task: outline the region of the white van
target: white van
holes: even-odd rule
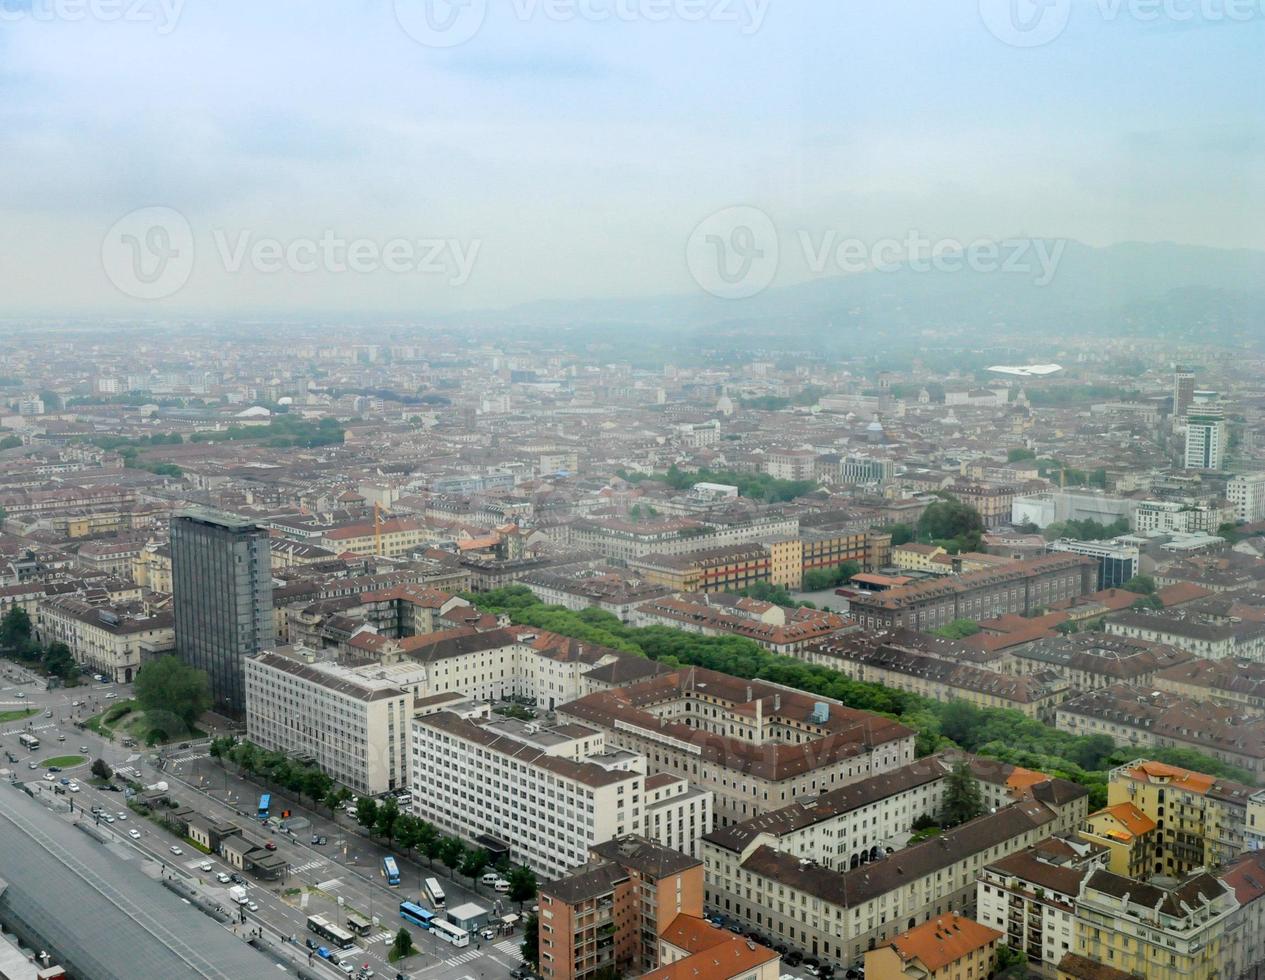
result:
[[[498,877],[494,883],[494,888],[497,893],[507,893],[510,889],[510,882],[506,879]]]
[[[495,885],[498,880],[500,880],[500,875],[494,871],[489,871],[481,876],[481,884],[491,887]]]

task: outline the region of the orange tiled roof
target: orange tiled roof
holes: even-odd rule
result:
[[[1138,837],[1155,829],[1157,823],[1131,803],[1126,801],[1100,810],[1090,815],[1089,819],[1102,815],[1108,815],[1115,820],[1126,833],[1129,838]]]
[[[1156,761],[1145,761],[1129,772],[1130,777],[1145,782],[1165,782],[1183,789],[1201,794],[1207,793],[1216,781],[1215,777]]]
[[[906,963],[916,959],[932,973],[1001,938],[1001,933],[968,918],[952,914],[932,919],[894,938],[889,944]]]

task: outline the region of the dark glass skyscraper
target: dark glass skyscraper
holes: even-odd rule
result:
[[[272,644],[274,638],[269,533],[252,522],[231,515],[199,510],[178,512],[171,522],[172,585],[176,649],[181,660],[208,673],[214,710],[230,716],[239,717],[245,712],[243,659]]]

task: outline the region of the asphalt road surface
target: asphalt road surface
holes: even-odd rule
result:
[[[273,814],[285,808],[311,821],[311,827],[293,835],[273,832],[278,854],[288,860],[288,872],[280,882],[259,882],[245,874],[248,899],[257,907],[240,909],[245,919],[226,926],[245,939],[257,928],[266,937],[286,944],[292,963],[308,963],[306,917],[316,913],[343,924],[345,912],[352,909],[376,922],[367,937],[357,939],[356,967],[366,964],[377,977],[393,978],[398,971],[415,980],[484,980],[507,977],[519,963],[520,930],[458,950],[440,942],[427,931],[404,923],[397,914],[401,900],[419,901],[422,877],[439,876],[452,906],[469,900],[491,909],[497,899],[489,890],[452,881],[436,870],[400,857],[401,886],[387,887],[378,870],[382,855],[390,852],[358,834],[351,821],[313,812],[273,791]],[[128,748],[72,726],[111,704],[108,692],[125,699],[131,691],[119,685],[97,685],[45,692],[41,680],[7,662],[0,662],[0,713],[31,707],[39,711],[26,720],[0,725],[0,751],[12,753],[19,761],[6,764],[20,780],[41,785],[40,793],[54,793],[42,761],[60,755],[86,755],[86,761],[54,776],[77,779],[82,791],[56,797],[73,805],[75,812],[64,819],[85,819],[95,804],[114,817],[114,823],[98,822],[101,831],[114,835],[122,845],[156,862],[156,873],[181,877],[214,903],[230,910],[235,906],[217,875],[234,871],[220,857],[204,855],[163,828],[128,811],[123,794],[98,789],[88,784],[90,761],[98,757],[147,785],[166,779],[173,797],[208,817],[246,824],[254,821],[259,787],[228,773],[207,755],[205,742],[168,750],[161,759],[150,751]],[[408,928],[419,952],[396,966],[385,960],[391,941],[402,924]],[[313,956],[311,972],[336,978],[344,975],[333,965]],[[26,731],[42,740],[39,750],[28,753],[17,740]],[[327,836],[327,846],[310,846],[311,834]],[[502,901],[501,914],[518,911]]]

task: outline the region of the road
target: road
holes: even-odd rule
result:
[[[258,928],[269,938],[294,937],[296,962],[308,961],[306,917],[317,913],[340,923],[351,908],[375,921],[369,936],[357,941],[356,966],[366,964],[379,977],[393,978],[399,970],[414,980],[504,980],[519,963],[520,932],[456,949],[440,942],[427,931],[407,925],[418,952],[396,967],[385,960],[390,943],[403,922],[397,914],[400,900],[417,900],[422,877],[439,873],[400,858],[403,887],[388,888],[376,870],[385,850],[356,833],[353,827],[307,810],[273,792],[273,813],[287,808],[313,822],[300,836],[273,832],[278,854],[288,860],[288,874],[279,882],[254,881],[247,874],[247,895],[258,910],[242,909],[245,919],[231,926],[240,936]],[[40,712],[28,719],[0,726],[0,748],[19,759],[9,764],[20,780],[40,783],[41,792],[54,792],[41,764],[33,771],[28,764],[87,748],[87,760],[102,757],[113,767],[148,785],[163,779],[171,785],[171,796],[208,817],[242,824],[253,822],[258,788],[225,771],[206,754],[205,743],[188,743],[188,749],[173,748],[162,757],[129,749],[72,726],[112,702],[105,695],[131,696],[126,687],[99,684],[66,690],[43,691],[41,681],[6,663],[0,664],[0,713],[31,706]],[[100,828],[158,863],[160,873],[180,875],[214,903],[230,910],[234,904],[215,875],[233,871],[218,856],[204,856],[160,826],[127,811],[122,795],[89,786],[88,760],[58,775],[78,779],[82,792],[64,796],[80,814],[98,804],[115,817],[114,824],[100,823]],[[468,900],[492,908],[495,897],[481,895],[464,885],[442,878],[450,907]],[[28,731],[42,740],[34,754],[20,747],[17,736]],[[337,967],[313,957],[312,972],[342,977]],[[312,833],[328,837],[325,848],[309,844]],[[183,854],[172,854],[171,846],[181,847]]]

